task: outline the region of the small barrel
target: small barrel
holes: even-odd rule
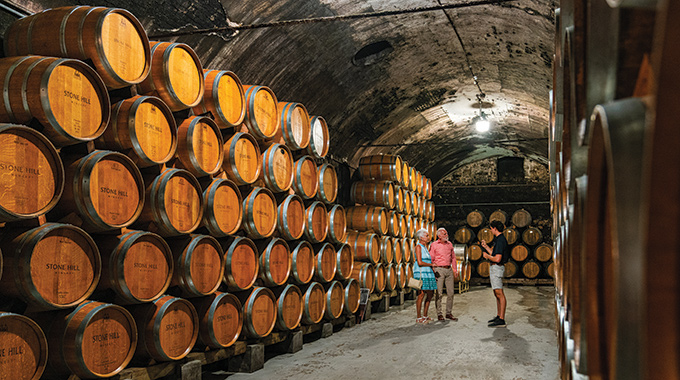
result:
[[[48,354],[48,343],[42,329],[31,319],[25,316],[12,313],[0,312],[0,326],[4,327],[0,330],[0,346],[5,348],[9,352],[0,363],[0,373],[8,379],[12,379],[39,380],[44,372],[47,362]]]
[[[386,269],[386,265],[382,263],[376,263],[374,266],[374,270],[375,286],[373,292],[380,293],[384,291],[386,287],[387,276]]]
[[[340,280],[345,280],[349,278],[352,272],[354,265],[354,259],[352,251],[350,246],[346,244],[340,244],[336,246],[336,255],[337,267],[335,277],[335,279]]]
[[[272,236],[276,228],[277,222],[277,210],[276,201],[272,193],[268,189],[259,187],[254,187],[252,191],[243,199],[243,217],[242,228],[248,236],[254,239],[262,239]]]
[[[125,152],[139,168],[157,165],[161,165],[169,161],[175,154],[177,147],[177,126],[171,110],[161,99],[151,96],[134,96],[134,97],[120,101],[112,106],[111,120],[105,131],[95,142],[95,146],[100,149],[113,150]]]
[[[168,105],[173,112],[184,110],[198,105],[202,100],[205,86],[202,66],[199,58],[191,47],[182,43],[175,43],[150,41],[151,65],[148,77],[136,86],[140,94],[158,96]]]
[[[278,116],[277,99],[272,90],[266,86],[244,85],[246,105],[246,114],[244,123],[250,133],[256,138],[262,140],[267,140],[271,139],[279,132],[280,126],[280,121]]]
[[[231,180],[220,178],[216,178],[210,183],[203,192],[203,200],[204,208],[202,224],[209,232],[212,235],[219,238],[234,234],[240,228],[242,220],[242,197],[239,188]]]
[[[372,293],[375,288],[375,283],[376,281],[374,267],[372,264],[366,263],[355,263],[352,273],[350,277],[358,282],[361,288],[367,288]]]
[[[394,247],[392,238],[388,236],[383,236],[379,238],[380,242],[380,253],[381,261],[386,264],[393,262],[394,258]]]
[[[192,108],[195,115],[202,115],[210,112],[220,129],[231,128],[239,126],[244,120],[246,111],[245,104],[245,94],[244,89],[240,80],[234,72],[222,70],[204,70],[203,75],[205,86],[205,90],[201,102],[196,106]]]
[[[259,260],[258,249],[252,240],[244,237],[237,236],[232,238],[222,239],[221,243],[224,250],[224,272],[223,281],[226,285],[228,290],[233,291],[241,291],[250,289],[254,284],[258,277],[259,271]]]
[[[523,228],[529,226],[527,225],[531,224],[532,219],[531,215],[528,211],[524,209],[521,209],[514,212],[511,219],[513,225],[519,228]]]
[[[392,243],[394,251],[394,263],[398,264],[402,262],[404,259],[404,250],[403,246],[402,239],[398,238],[393,238]]]
[[[397,285],[399,289],[405,289],[407,286],[408,277],[407,279],[408,272],[407,269],[407,265],[406,263],[403,263],[396,265],[397,281]]]
[[[333,205],[328,212],[328,221],[329,225],[327,239],[334,243],[344,243],[346,236],[347,231],[347,227],[345,209],[340,205]]]
[[[385,282],[385,290],[390,291],[396,290],[399,288],[398,283],[399,285],[397,271],[398,267],[392,263],[388,263],[390,264],[385,265],[385,273],[386,277]]]
[[[193,116],[184,120],[177,128],[178,142],[176,154],[178,159],[176,166],[187,170],[197,177],[201,177],[211,175],[216,173],[221,169],[223,161],[223,145],[224,143],[220,129],[214,121],[208,117],[204,116]]]
[[[190,300],[197,312],[199,328],[199,333],[198,340],[201,345],[217,349],[231,346],[236,342],[241,332],[243,323],[243,311],[241,303],[235,295],[228,293],[216,292],[212,294],[204,297],[194,298]]]
[[[478,275],[483,278],[488,278],[489,276],[490,264],[488,260],[481,260],[477,265],[476,270]]]
[[[171,248],[175,262],[171,286],[176,286],[180,294],[187,297],[197,297],[209,295],[215,292],[223,280],[224,265],[222,248],[217,240],[212,236],[195,234],[185,238],[176,239],[171,242]]]
[[[160,362],[178,360],[184,358],[193,348],[198,338],[199,322],[197,313],[192,303],[184,299],[165,295],[151,303],[135,306],[130,308],[136,322],[139,335],[139,343],[134,356],[153,359]]]
[[[280,237],[287,241],[300,239],[304,233],[305,223],[305,207],[301,198],[295,194],[290,194],[282,200],[277,209],[277,222],[276,227]]]
[[[542,243],[535,248],[534,253],[534,257],[539,261],[544,263],[548,262],[553,259],[553,248],[550,244]]]
[[[516,228],[512,227],[508,227],[503,230],[503,234],[507,240],[508,244],[514,244],[518,241],[519,237],[519,234]]]
[[[355,206],[347,208],[346,212],[347,224],[348,227],[359,231],[371,231],[381,235],[387,234],[388,228],[388,222],[386,209],[382,207],[368,206]]]
[[[350,199],[355,203],[372,205],[384,207],[391,209],[395,208],[397,199],[396,198],[394,184],[390,181],[372,181],[370,182],[354,182],[350,190]]]
[[[499,221],[505,226],[507,226],[508,218],[508,214],[504,211],[499,209],[491,213],[489,217],[489,223],[493,221]]]
[[[246,336],[250,338],[261,338],[270,334],[274,328],[277,317],[276,298],[274,294],[270,289],[262,287],[253,287],[250,292],[244,292],[237,295],[243,305],[243,315],[244,319],[243,326]]]
[[[332,281],[336,274],[338,262],[337,261],[337,253],[334,247],[329,243],[315,245],[315,266],[314,277],[318,282],[327,283]]]
[[[339,318],[342,314],[344,309],[345,295],[344,293],[345,289],[339,281],[333,281],[325,286],[326,292],[326,307],[325,311],[324,316],[327,320],[333,320]]]
[[[483,250],[479,244],[475,243],[476,244],[471,244],[468,248],[468,254],[469,260],[475,261],[481,259],[482,257]]]
[[[486,243],[490,244],[495,238],[495,237],[491,231],[491,229],[487,227],[483,227],[478,231],[477,236],[478,239],[481,243],[482,240],[486,241]]]
[[[380,262],[380,241],[377,234],[366,232],[360,232],[351,230],[348,231],[345,243],[349,245],[354,253],[354,259],[360,261],[367,261],[374,264]]]
[[[474,236],[474,232],[469,228],[468,228],[464,226],[462,227],[461,227],[455,231],[454,236],[455,241],[464,244],[466,244],[470,242]]]
[[[288,280],[291,269],[291,262],[290,249],[285,240],[278,238],[271,238],[273,239],[258,242],[257,245],[260,252],[260,265],[259,278],[268,286],[277,286],[282,285]]]
[[[523,264],[521,269],[522,273],[526,278],[531,279],[537,278],[541,272],[541,267],[536,261],[532,260],[529,260]]]
[[[290,280],[295,283],[301,285],[308,284],[313,278],[315,271],[315,253],[311,244],[307,241],[301,239],[291,253],[291,267]]]
[[[262,153],[262,168],[260,175],[266,187],[275,193],[288,191],[292,185],[293,181],[293,169],[294,163],[292,154],[289,148],[282,144],[273,144]]]
[[[5,222],[38,217],[50,211],[58,202],[63,192],[65,177],[63,164],[54,146],[44,135],[26,126],[10,124],[0,124],[0,175],[3,179],[1,187],[3,195],[0,200],[0,221]]]
[[[313,159],[309,156],[304,156],[294,163],[294,169],[293,190],[304,199],[311,199],[315,197],[319,188],[319,179],[317,167]]]
[[[303,309],[302,300],[302,291],[295,285],[289,284],[284,287],[276,289],[275,294],[277,297],[276,305],[277,309],[276,328],[280,330],[287,331],[295,329],[299,326],[302,319],[302,313]]]
[[[486,217],[485,216],[482,212],[478,210],[474,210],[467,214],[466,221],[469,226],[475,228],[480,227],[486,221]]]
[[[311,134],[309,144],[306,149],[307,153],[316,158],[323,158],[328,154],[330,137],[327,124],[324,118],[320,116],[310,116],[310,122]]]
[[[403,183],[403,163],[401,157],[397,155],[373,155],[371,156],[363,156],[360,160],[358,169],[362,179],[367,180],[387,180]]]
[[[224,174],[238,185],[248,185],[252,184],[258,179],[261,169],[261,156],[259,147],[253,136],[247,133],[239,132],[231,137],[224,145],[224,151],[222,167]]]
[[[28,230],[5,230],[0,246],[2,246],[4,271],[0,280],[0,294],[18,298],[40,310],[60,309],[72,307],[87,299],[94,291],[100,278],[101,270],[101,260],[99,251],[93,239],[82,229],[73,225],[56,223],[46,223],[39,227]]]
[[[305,212],[305,218],[304,234],[307,239],[308,240],[313,243],[320,243],[324,241],[327,235],[329,226],[328,219],[328,214],[326,208],[322,202],[315,201],[309,205]]]
[[[338,194],[338,180],[336,170],[332,165],[326,163],[318,167],[318,173],[319,177],[318,179],[319,187],[315,198],[327,204],[335,202]]]
[[[354,314],[358,310],[360,303],[360,286],[358,281],[352,278],[350,278],[345,281],[344,294],[344,310],[346,314]]]
[[[523,244],[519,244],[515,246],[511,249],[510,257],[511,256],[515,261],[520,262],[525,260],[528,258],[529,252],[528,248],[524,245]]]
[[[326,293],[322,285],[317,282],[312,282],[304,288],[303,299],[303,307],[302,322],[305,324],[315,324],[320,322],[324,316],[326,308]]]
[[[310,120],[309,115],[306,109],[301,103],[291,102],[283,102],[279,101],[277,106],[279,118],[280,132],[285,143],[291,150],[300,150],[304,149],[309,145],[311,136],[310,131]]]
[[[532,246],[536,245],[542,241],[543,237],[541,232],[538,228],[534,227],[527,227],[522,234],[522,240],[528,245]]]

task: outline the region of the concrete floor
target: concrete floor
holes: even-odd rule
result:
[[[329,337],[304,344],[302,352],[276,356],[266,361],[263,369],[251,374],[238,373],[208,376],[212,379],[291,379],[302,380],[333,379],[526,379],[558,379],[559,364],[554,315],[554,287],[517,286],[505,289],[508,305],[506,320],[509,325],[505,328],[489,328],[486,321],[495,315],[495,301],[489,287],[478,286],[461,295],[455,294],[453,314],[459,318],[458,322],[433,322],[428,325],[416,325],[414,301],[407,301],[403,306],[392,306],[388,313],[373,313],[371,319],[351,328],[345,328]],[[435,306],[432,301],[429,316],[436,318]]]

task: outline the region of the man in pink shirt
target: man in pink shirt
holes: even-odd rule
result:
[[[454,292],[454,276],[458,276],[457,265],[452,243],[448,239],[448,232],[443,228],[439,228],[437,232],[438,240],[430,244],[429,251],[431,257],[437,283],[437,290],[435,300],[436,309],[439,321],[445,321],[442,311],[441,298],[442,298],[444,285],[446,285],[447,296],[446,311],[446,318],[455,321],[459,320],[452,315],[452,311]]]

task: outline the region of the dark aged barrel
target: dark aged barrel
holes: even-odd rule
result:
[[[243,323],[242,306],[237,297],[230,293],[216,292],[212,294],[204,297],[190,299],[197,312],[199,328],[199,341],[201,345],[217,349],[221,348],[228,347],[235,343],[241,332]]]
[[[301,239],[291,253],[291,269],[290,280],[297,284],[302,285],[309,283],[312,279],[315,272],[315,253],[311,244],[307,241]]]
[[[304,199],[311,199],[315,197],[319,188],[318,174],[318,170],[314,161],[310,156],[304,156],[294,163],[294,178],[292,187],[296,194],[300,195]]]
[[[534,253],[534,257],[539,261],[545,263],[550,261],[553,257],[553,248],[550,244],[542,243],[535,248]]]
[[[337,268],[335,276],[335,280],[345,280],[349,278],[352,272],[354,265],[354,260],[352,251],[350,246],[346,244],[340,244],[336,246],[336,254]]]
[[[396,208],[396,200],[395,189],[391,181],[373,181],[369,182],[354,182],[351,187],[350,192],[350,199],[356,203],[379,206],[391,209]]]
[[[246,105],[246,115],[244,120],[244,124],[252,135],[260,140],[268,140],[274,137],[280,129],[280,121],[278,117],[277,98],[271,89],[265,86],[249,85],[244,85]]]
[[[366,232],[360,232],[351,230],[348,231],[345,243],[349,245],[354,253],[355,260],[366,261],[376,264],[380,259],[380,241],[377,234]]]
[[[193,107],[194,114],[198,115],[202,115],[210,112],[213,116],[216,123],[221,129],[237,127],[245,120],[245,95],[243,87],[239,79],[236,74],[230,71],[218,70],[204,70],[203,74],[204,76],[205,90],[202,100],[197,106]]]
[[[480,277],[487,278],[489,277],[489,274],[490,264],[488,260],[483,260],[478,263],[476,269],[477,272]]]
[[[199,105],[204,93],[204,82],[202,65],[198,57],[192,48],[182,43],[175,43],[151,41],[151,66],[148,77],[137,86],[138,90],[141,94],[158,96],[168,105],[173,112],[179,111]]]
[[[262,169],[260,173],[260,177],[264,183],[266,187],[276,193],[284,192],[289,190],[293,183],[293,169],[294,163],[292,154],[289,148],[285,145],[276,143],[267,148],[262,154]]]
[[[386,272],[386,265],[382,263],[378,263],[374,265],[374,271],[375,285],[374,292],[379,293],[385,290],[387,277]]]
[[[97,148],[124,152],[134,161],[137,166],[142,167],[164,164],[174,156],[177,146],[177,129],[175,120],[170,109],[161,99],[151,96],[134,96],[134,97],[120,101],[112,106],[111,120],[105,131],[95,142]]]
[[[5,124],[0,124],[0,175],[3,179],[3,195],[0,201],[0,221],[13,221],[37,217],[51,210],[57,203],[61,197],[64,185],[64,170],[62,162],[53,145],[41,134],[33,129],[21,125]]]
[[[468,254],[469,260],[475,261],[481,259],[482,257],[482,253],[483,251],[479,243],[474,243],[476,244],[471,244],[468,248]]]
[[[238,132],[231,137],[224,145],[224,151],[222,169],[225,175],[238,185],[248,185],[252,184],[258,179],[261,169],[261,156],[259,147],[253,136],[247,133]]]
[[[362,179],[367,180],[386,180],[399,182],[403,184],[403,163],[401,157],[397,155],[384,155],[365,156],[360,159],[359,167],[359,171]]]
[[[98,243],[102,259],[102,275],[97,287],[97,290],[112,289],[117,296],[116,303],[127,304],[150,302],[162,296],[169,286],[174,267],[172,253],[166,241],[158,235],[145,231],[130,231],[118,236],[98,236]]]
[[[178,143],[176,153],[179,161],[177,166],[185,169],[198,177],[206,176],[214,174],[220,170],[223,160],[223,145],[224,143],[220,129],[212,119],[204,116],[192,116],[185,120],[177,127]]]
[[[505,267],[504,278],[511,278],[515,276],[517,274],[518,270],[518,266],[516,262],[512,260],[507,261],[504,266]]]
[[[30,305],[42,310],[57,309],[73,307],[89,297],[95,289],[100,278],[101,268],[101,260],[98,248],[92,238],[83,230],[73,225],[54,223],[47,223],[39,227],[26,231],[22,230],[4,230],[1,243],[4,271],[0,280],[0,293],[6,295],[19,298]]]
[[[213,180],[203,192],[203,200],[204,208],[202,225],[215,237],[224,237],[234,234],[240,228],[242,219],[242,197],[239,189],[231,180],[218,178]]]
[[[250,289],[257,279],[259,271],[259,260],[258,251],[253,241],[244,237],[237,236],[220,240],[225,253],[224,256],[224,272],[223,281],[226,285],[228,290],[235,291],[240,291]]]
[[[474,233],[471,229],[464,226],[456,230],[454,234],[454,239],[455,241],[460,243],[465,244],[469,243],[472,239],[474,235]]]
[[[537,244],[541,242],[543,238],[541,231],[538,228],[534,227],[528,227],[522,234],[522,240],[527,244],[532,246]]]
[[[354,266],[352,273],[350,277],[358,282],[361,288],[367,288],[371,293],[375,288],[375,276],[374,265],[367,263],[360,263],[356,262]]]
[[[0,59],[0,80],[3,90],[3,101],[0,107],[0,120],[18,123],[29,123],[34,117],[45,128],[41,131],[58,147],[94,140],[104,132],[109,121],[110,114],[109,97],[104,84],[94,70],[82,62],[72,59],[31,56],[27,57],[14,57]]]
[[[316,158],[324,158],[327,154],[329,150],[329,135],[327,123],[323,117],[319,116],[311,116],[310,120],[311,134],[310,141],[306,150],[306,152]]]
[[[326,292],[326,308],[324,316],[327,320],[333,320],[338,318],[342,315],[344,308],[345,297],[344,293],[344,289],[342,285],[339,281],[333,281],[325,286]]]
[[[372,231],[378,234],[383,235],[387,234],[388,228],[388,223],[386,209],[382,207],[368,206],[353,206],[346,209],[347,226],[355,230],[364,231]]]
[[[541,271],[541,267],[536,261],[532,260],[529,260],[523,264],[522,267],[522,274],[527,278],[532,279],[538,277]]]
[[[504,229],[503,234],[506,238],[508,244],[513,244],[517,242],[519,238],[519,234],[516,228],[512,227],[508,227]]]
[[[272,193],[267,188],[256,187],[243,199],[243,217],[242,228],[248,236],[254,239],[262,239],[272,236],[276,228],[277,222],[277,210],[276,201]]]
[[[284,198],[278,206],[277,221],[276,227],[279,234],[284,240],[296,240],[301,238],[304,232],[305,224],[305,208],[302,200],[297,194],[290,194]]]
[[[261,241],[256,244],[260,252],[260,265],[259,278],[268,286],[277,286],[282,285],[288,280],[291,269],[291,262],[290,249],[288,245],[283,239],[277,238],[272,238],[268,240]]]
[[[354,314],[358,310],[360,302],[360,286],[358,281],[354,279],[350,278],[345,282],[344,293],[344,312],[347,314]]]
[[[319,188],[316,195],[316,199],[328,204],[335,202],[338,194],[338,180],[335,168],[329,164],[324,164],[318,167],[318,171],[319,179],[318,177]]]
[[[131,13],[124,9],[83,6],[53,8],[18,20],[5,31],[4,42],[6,56],[25,55],[30,54],[91,60],[100,76],[109,88],[116,89],[139,83],[147,76],[150,68],[150,53],[148,37],[142,25]]]
[[[48,353],[48,343],[42,329],[31,319],[22,315],[4,312],[0,312],[0,325],[3,327],[0,331],[0,345],[6,352],[0,364],[0,374],[7,379],[34,380],[39,380],[44,372],[47,363]]]
[[[250,338],[260,338],[269,335],[274,328],[277,318],[276,297],[270,289],[262,287],[253,287],[252,291],[238,294],[239,299],[243,305],[243,313],[244,321],[243,326],[246,336]]]
[[[275,292],[277,299],[276,305],[277,309],[276,327],[281,330],[286,331],[295,329],[299,326],[302,319],[302,291],[295,285],[289,284],[282,288],[278,288]]]
[[[468,214],[466,220],[468,225],[474,228],[481,226],[486,220],[486,219],[485,215],[479,210],[475,210],[469,213]]]
[[[487,242],[487,243],[491,243],[495,238],[489,227],[483,227],[478,231],[477,236],[477,237],[480,242],[483,240]]]
[[[311,136],[310,131],[310,120],[309,115],[306,109],[301,103],[291,102],[283,102],[279,101],[277,107],[279,118],[280,132],[285,143],[292,150],[299,150],[304,149],[309,145]]]
[[[180,294],[189,297],[195,297],[209,295],[216,291],[222,281],[223,275],[223,251],[218,241],[213,236],[196,234],[172,240],[170,243],[174,260],[175,260],[171,286],[176,286]]]
[[[532,221],[532,217],[530,213],[526,210],[525,209],[521,209],[514,212],[511,219],[513,225],[519,228],[527,227],[531,222]]]
[[[507,226],[508,218],[508,214],[504,211],[499,209],[491,213],[489,217],[489,222],[495,221],[499,221],[503,224]]]
[[[527,247],[526,246],[522,244],[518,244],[511,249],[511,256],[514,260],[519,262],[522,261],[526,260],[528,257],[529,252]]]
[[[312,282],[304,288],[303,299],[303,309],[302,322],[305,324],[315,324],[320,322],[324,316],[326,308],[326,293],[322,285],[317,282]]]
[[[347,231],[346,218],[345,209],[340,205],[333,205],[328,212],[328,225],[329,223],[327,239],[334,243],[344,243]]]
[[[313,243],[321,243],[327,236],[329,224],[328,221],[328,214],[326,208],[322,202],[315,201],[309,205],[305,212],[305,221],[304,234],[307,239],[308,240]]]
[[[198,316],[194,307],[190,302],[184,299],[165,295],[151,303],[131,307],[131,311],[137,326],[139,341],[135,356],[153,359],[157,361],[170,361],[182,359],[191,351],[197,341],[199,325]]]
[[[326,283],[332,281],[336,274],[337,270],[337,253],[333,246],[329,243],[315,245],[315,265],[314,278],[321,283]]]

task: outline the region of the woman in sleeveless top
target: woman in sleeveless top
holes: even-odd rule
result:
[[[433,267],[427,246],[430,237],[427,229],[419,229],[416,233],[419,242],[415,249],[416,261],[414,264],[414,278],[423,281],[421,289],[418,291],[416,300],[417,316],[416,322],[424,324],[428,323],[433,320],[428,317],[429,306],[432,299],[437,288],[435,276],[432,267]],[[421,313],[421,305],[424,306]],[[424,305],[422,300],[425,299]]]

